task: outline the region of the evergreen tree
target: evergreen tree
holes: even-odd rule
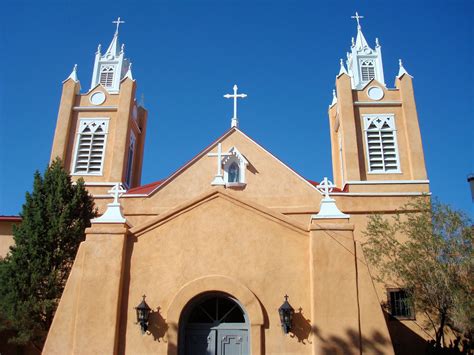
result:
[[[0,319],[4,318],[3,327],[15,330],[17,336],[9,340],[19,344],[31,344],[40,349],[43,345],[75,257],[79,244],[83,241],[85,228],[90,225],[90,219],[96,216],[93,199],[86,190],[82,179],[73,185],[69,175],[64,169],[60,160],[56,159],[46,170],[43,178],[37,170],[34,176],[33,192],[26,194],[26,201],[21,212],[22,222],[13,232],[15,244],[10,248],[10,253],[0,263]]]

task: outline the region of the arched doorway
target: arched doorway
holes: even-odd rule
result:
[[[249,322],[247,314],[237,300],[230,296],[220,293],[203,294],[195,298],[186,306],[181,318],[180,325],[179,355],[225,355],[234,354],[245,355],[250,353],[249,348]]]

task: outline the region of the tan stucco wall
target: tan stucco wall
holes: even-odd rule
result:
[[[0,258],[4,257],[8,254],[10,246],[14,244],[13,235],[13,225],[16,225],[20,222],[8,221],[0,221]]]

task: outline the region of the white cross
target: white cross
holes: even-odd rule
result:
[[[223,185],[225,184],[222,173],[222,157],[232,155],[231,153],[222,153],[222,147],[220,141],[217,146],[217,153],[208,153],[207,155],[211,157],[217,157],[217,173],[212,183],[212,185]]]
[[[231,127],[236,127],[238,126],[237,109],[237,99],[240,98],[245,98],[248,96],[245,94],[237,94],[238,87],[236,86],[238,85],[234,85],[233,88],[234,94],[226,94],[225,93],[224,98],[233,98],[234,100],[234,110],[233,117],[231,123]]]
[[[357,23],[357,28],[360,29],[361,29],[360,23],[359,20],[365,17],[363,16],[359,16],[358,13],[357,11],[355,14],[355,16],[352,16],[350,17],[356,19]]]
[[[327,177],[324,177],[323,181],[318,185],[316,187],[318,191],[322,194],[323,194],[325,199],[329,199],[329,193],[333,191],[333,189],[335,186],[332,182],[327,179]]]
[[[121,183],[117,183],[107,192],[111,194],[114,199],[113,203],[116,204],[118,204],[118,199],[126,192],[125,188],[124,190]]]
[[[126,23],[123,20],[122,22],[120,17],[118,17],[118,19],[114,21],[111,22],[116,24],[116,34],[118,34],[118,32],[120,24]]]

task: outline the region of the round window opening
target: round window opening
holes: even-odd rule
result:
[[[221,354],[218,350],[224,348],[231,353],[245,354],[249,354],[249,324],[247,315],[236,299],[224,294],[206,294],[190,302],[183,313],[180,329],[179,354],[204,354],[208,355]]]

